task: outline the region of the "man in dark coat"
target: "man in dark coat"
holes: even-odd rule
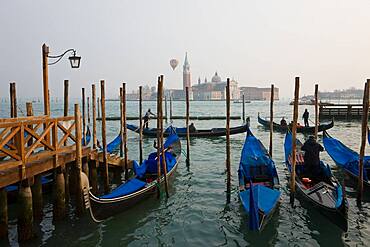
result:
[[[305,174],[309,177],[320,181],[322,179],[322,175],[320,167],[320,152],[325,150],[324,149],[320,144],[316,142],[315,138],[311,135],[308,140],[304,143],[301,149],[303,151],[305,151],[304,158],[304,166]]]
[[[304,119],[304,123],[305,127],[309,127],[309,122],[308,121],[309,117],[309,113],[307,109],[306,108],[302,117]]]

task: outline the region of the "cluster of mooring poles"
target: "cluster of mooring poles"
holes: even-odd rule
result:
[[[370,79],[368,79],[364,86],[363,102],[362,107],[361,137],[360,151],[359,158],[359,176],[357,188],[357,203],[360,207],[363,195],[363,186],[364,160],[366,141],[368,128],[369,106],[369,89]],[[295,186],[296,166],[296,135],[297,131],[298,109],[299,92],[300,82],[300,78],[296,76],[295,80],[294,99],[293,115],[292,138],[292,169],[290,181],[291,195],[290,199],[292,204],[294,203]],[[315,84],[314,96],[315,110],[315,122],[314,137],[316,141],[318,137],[319,115],[318,84]],[[272,102],[270,114],[271,120],[273,115],[272,112]],[[271,121],[270,132],[272,134],[272,119]],[[270,134],[270,145],[272,145],[271,138]],[[271,96],[271,103],[273,99],[273,96]],[[273,88],[272,86],[271,95],[273,92]],[[271,153],[271,147],[270,150]]]

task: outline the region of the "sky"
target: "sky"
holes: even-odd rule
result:
[[[62,59],[58,64],[49,66],[49,85],[51,97],[63,97],[63,80],[70,79],[71,97],[79,97],[82,87],[86,87],[89,94],[92,83],[105,79],[107,97],[118,96],[120,83],[126,82],[128,91],[136,90],[140,85],[156,85],[157,76],[164,74],[165,88],[182,88],[182,66],[186,52],[188,52],[192,83],[197,83],[198,77],[211,79],[216,70],[224,80],[228,77],[236,79],[240,86],[252,86],[269,87],[271,83],[280,88],[280,97],[293,98],[294,78],[298,75],[301,79],[300,95],[313,94],[314,84],[319,83],[319,90],[324,91],[353,87],[362,88],[366,79],[370,77],[370,0],[364,0],[278,0],[145,0],[115,0],[105,1],[97,0],[81,1],[13,0],[0,2],[0,97],[8,97],[9,83],[16,81],[18,97],[42,97],[42,85],[41,47],[44,42],[50,47],[51,55],[58,55],[73,47],[82,58],[80,69],[71,69],[67,58]],[[181,62],[174,72],[168,62],[173,58],[177,58]]]

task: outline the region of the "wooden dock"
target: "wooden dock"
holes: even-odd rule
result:
[[[320,105],[319,114],[319,119],[322,120],[332,119],[339,120],[361,120],[363,111],[363,107],[362,104],[335,104],[333,105]]]

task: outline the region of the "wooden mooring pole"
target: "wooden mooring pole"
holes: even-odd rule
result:
[[[172,120],[172,96],[170,96],[170,108],[169,112],[170,116],[170,120]]]
[[[123,104],[122,106],[122,110],[123,120],[122,118],[123,124],[123,143],[124,161],[124,168],[123,166],[125,179],[127,182],[128,178],[128,156],[127,137],[127,131],[126,112],[126,83],[123,83],[122,86],[122,100]]]
[[[314,135],[316,142],[318,138],[318,130],[319,120],[318,122],[319,118],[318,105],[318,84],[315,84],[315,89],[314,93],[315,101],[315,129]]]
[[[85,93],[85,88],[82,88],[82,131],[83,145],[86,145],[86,109],[85,98],[86,100]]]
[[[163,75],[161,75],[159,79],[159,87],[158,92],[159,96],[159,103],[160,101],[159,107],[158,120],[156,120],[160,122],[160,142],[158,146],[159,146],[162,154],[162,165],[164,176],[165,189],[166,197],[169,198],[168,186],[167,175],[167,168],[165,155],[164,140],[163,131],[164,133],[163,120]]]
[[[69,171],[69,167],[66,165],[62,168],[64,173],[65,191],[65,201],[67,205],[68,203],[70,198],[69,183],[69,178],[70,176]],[[64,116],[68,116],[69,108],[69,82],[68,80],[64,80]],[[64,143],[65,147],[67,144],[67,139]],[[41,175],[40,178],[41,179]],[[41,180],[40,181],[41,184]]]
[[[97,153],[97,138],[96,113],[96,102],[97,104],[96,97],[96,91],[95,84],[92,84],[92,112],[93,130],[93,134],[92,132],[93,138],[93,148]],[[97,184],[98,175],[97,174],[97,168],[99,163],[98,159],[94,159],[96,160],[91,161],[90,183],[91,183],[93,193],[96,194],[98,189]]]
[[[109,175],[107,159],[107,150],[106,131],[106,119],[105,100],[105,81],[101,79],[101,104],[102,124],[102,132],[103,152],[103,177],[104,189],[105,193],[109,193]]]
[[[43,205],[42,184],[42,176],[43,175],[39,174],[33,177],[33,183],[31,187],[32,196],[32,200],[33,216],[34,221],[39,222],[42,220],[43,210]],[[26,104],[26,108],[27,116],[33,116],[33,107],[31,102],[27,102]],[[28,142],[28,146],[32,146],[33,142],[32,137]],[[27,127],[31,128],[29,129],[33,129],[33,125],[31,125]]]
[[[16,118],[17,116],[17,108],[16,91],[16,84],[17,83],[14,82],[10,83],[10,117],[12,118]]]
[[[97,98],[97,114],[98,118],[101,118],[100,110],[101,102],[100,98],[98,96]]]
[[[245,116],[245,96],[243,92],[242,99],[242,113],[243,123],[247,122],[246,121]]]
[[[298,112],[298,108],[299,90],[300,84],[299,77],[296,77],[295,80],[294,102],[293,112],[293,116],[292,137],[292,166],[291,177],[290,181],[291,193],[290,200],[293,205],[294,202],[295,187],[296,165],[296,138],[297,128]]]
[[[274,84],[271,84],[270,102],[270,131],[269,148],[269,153],[270,157],[272,157],[273,141],[273,113],[274,95]]]
[[[90,97],[87,97],[87,125],[90,126]]]
[[[363,106],[362,121],[361,134],[362,132],[361,139],[360,153],[359,160],[359,173],[358,186],[357,203],[360,207],[363,196],[363,180],[364,174],[363,176],[364,170],[364,159],[365,149],[367,137],[366,133],[367,133],[368,118],[369,114],[368,115],[369,107],[369,88],[370,80],[369,78],[365,84],[363,98]]]
[[[84,210],[83,199],[83,195],[81,187],[81,180],[82,158],[82,146],[81,139],[82,141],[81,118],[81,114],[79,106],[79,104],[75,104],[74,110],[75,114],[75,124],[76,146],[76,159],[74,167],[75,171],[76,181],[75,187],[76,203],[76,211],[77,215],[82,215]]]
[[[139,125],[140,129],[139,134],[139,156],[140,164],[142,164],[143,160],[143,136],[142,132],[143,128],[142,111],[142,86],[140,86],[139,89],[139,123],[140,121]]]
[[[165,101],[165,117],[164,115],[166,122],[168,118],[167,109],[167,97],[166,96],[164,97]]]
[[[123,157],[123,141],[124,143],[123,136],[124,135],[123,132],[124,132],[123,127],[123,121],[124,123],[123,116],[123,89],[124,88],[120,87],[120,141],[121,139],[120,146],[120,157]]]
[[[227,78],[226,93],[226,161],[227,181],[227,189],[226,193],[227,199],[227,203],[230,203],[231,197],[231,158],[230,149],[231,151],[230,144],[230,80],[231,79]]]
[[[158,77],[157,92],[157,198],[160,198],[160,188],[161,168],[161,164],[160,159],[161,161],[161,155],[160,144],[161,140],[160,119],[160,96],[159,92],[160,88],[160,77]]]
[[[187,150],[186,154],[187,156],[186,159],[186,165],[189,166],[190,166],[190,137],[189,120],[190,111],[189,94],[189,87],[186,87],[186,132],[187,130],[186,135]]]

